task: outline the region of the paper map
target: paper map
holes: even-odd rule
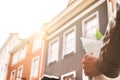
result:
[[[98,40],[100,41],[91,39],[83,38],[81,36],[80,40],[81,38],[83,48],[84,48],[86,53],[88,53],[88,54],[92,52],[93,54],[94,55],[98,57],[99,55],[99,53],[103,43],[101,42],[103,41]],[[103,75],[101,75],[93,77],[93,80],[120,80],[120,76],[117,78],[112,79],[107,77]]]
[[[102,41],[95,40],[91,39],[84,38],[80,38],[82,42],[82,44],[86,52],[87,53],[91,53],[92,51],[94,55],[97,56],[99,55],[100,49],[102,46]]]

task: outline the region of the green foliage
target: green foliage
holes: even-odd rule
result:
[[[103,36],[101,32],[100,33],[99,29],[96,29],[96,38],[97,40],[101,40],[101,39]]]

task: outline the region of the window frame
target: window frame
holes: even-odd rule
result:
[[[59,37],[56,38],[49,42],[48,54],[47,59],[47,64],[50,65],[48,64],[52,63],[56,61],[57,62],[58,61],[59,53],[59,46],[60,42],[59,41]],[[56,59],[53,61],[49,62],[49,57],[48,57],[51,53],[52,44],[56,42],[58,42],[58,48],[57,59]]]
[[[38,36],[33,39],[33,47],[32,47],[32,53],[33,53],[41,48],[42,48],[42,36]],[[36,47],[36,45],[38,45],[39,42],[40,42],[40,45]],[[40,40],[40,41],[39,41]]]
[[[21,61],[21,60],[25,59],[27,51],[27,47],[26,44],[24,45],[19,49],[13,53],[12,61],[12,65],[14,65]],[[22,54],[22,55],[21,56],[21,54]]]
[[[85,37],[86,39],[85,34],[85,27],[88,27],[86,26],[85,26],[85,22],[90,21],[90,19],[94,17],[95,15],[97,20],[98,24],[97,22],[98,26],[96,29],[99,29],[100,25],[99,24],[99,13],[100,12],[96,11],[95,12],[91,14],[86,18],[82,20],[82,37]],[[92,38],[93,40],[93,37]]]
[[[17,64],[18,60],[18,56],[19,52],[17,51],[13,53],[12,61],[12,65],[13,65]]]
[[[74,26],[67,30],[63,33],[63,45],[62,54],[62,58],[63,58],[67,55],[71,54],[72,52],[75,53],[76,53],[76,26],[74,24]],[[67,34],[69,34],[73,29],[74,33],[73,31],[74,35],[74,41],[75,39],[74,44],[74,49],[72,51],[66,52],[65,51],[65,39],[67,38],[65,38]]]
[[[37,78],[38,77],[38,73],[39,71],[38,71],[39,70],[39,61],[40,59],[39,59],[41,57],[37,56],[32,59],[32,64],[31,63],[30,80],[32,80],[33,78]],[[38,60],[37,66],[38,65],[36,69],[37,69],[37,72],[36,72],[37,74],[36,75],[33,74],[34,71],[35,71],[35,69],[33,70],[33,67],[35,63],[34,63],[34,60],[36,60],[37,59]],[[34,63],[34,64],[33,63]]]
[[[64,80],[64,76],[65,77],[72,75],[74,76],[75,79],[76,77],[76,71],[74,71],[61,75],[61,80]]]
[[[18,78],[19,76],[19,70],[21,67],[22,71],[20,75],[21,79],[22,78],[23,70],[23,66],[22,64],[19,68],[18,66],[17,78],[17,80],[23,80]]]
[[[15,80],[16,72],[16,70],[13,70],[11,73],[10,80],[12,80],[13,77],[13,80]],[[13,74],[14,72],[14,76]]]
[[[23,60],[26,56],[27,50],[27,46],[25,44],[24,47],[23,45],[19,51],[19,55],[22,54],[21,56],[18,56],[18,61],[19,61]]]

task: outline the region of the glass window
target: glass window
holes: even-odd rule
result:
[[[96,30],[99,29],[98,15],[98,12],[95,13],[87,18],[83,21],[83,37],[94,39],[96,39]]]
[[[59,43],[58,38],[50,42],[49,47],[48,60],[48,65],[50,63],[58,60],[59,47]]]
[[[22,80],[22,77],[23,67],[20,67],[18,70],[17,76],[17,80]]]
[[[16,71],[14,71],[16,70],[12,71],[10,80],[15,80],[15,77]]]
[[[65,80],[74,80],[74,78],[73,74],[66,76],[62,79]]]
[[[26,52],[26,46],[25,46],[21,48],[20,51],[19,56],[19,60],[21,60],[25,58]]]
[[[48,59],[48,65],[50,63],[58,60],[59,47],[59,43],[58,38],[50,42],[49,46]]]
[[[38,76],[38,72],[39,62],[39,57],[37,57],[32,60],[32,61],[31,74],[31,78],[36,78]]]
[[[32,52],[33,52],[40,49],[42,45],[42,38],[43,37],[39,36],[35,38],[33,42],[33,47]]]
[[[26,48],[27,49],[25,45],[23,47],[14,53],[13,54],[13,58],[12,63],[13,65],[25,58],[26,54],[26,50],[27,52]]]
[[[17,63],[18,61],[18,56],[19,52],[15,52],[14,54],[13,52],[13,58],[12,63],[13,65]]]
[[[76,71],[74,71],[69,73],[68,73],[61,76],[61,80],[75,80],[76,75]]]
[[[63,45],[63,56],[64,56],[71,53],[71,52],[75,51],[75,27],[72,28],[68,30],[68,31],[64,33],[64,37],[63,42],[64,40]]]

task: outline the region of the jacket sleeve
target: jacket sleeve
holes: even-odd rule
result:
[[[108,26],[110,27],[110,30],[106,32],[105,39],[104,37],[104,41],[103,45],[104,44],[102,48],[101,49],[99,63],[99,68],[102,73],[107,76],[113,78],[117,77],[119,75],[120,65],[120,3],[118,6],[117,4],[116,16],[114,19],[113,17],[111,21],[110,19]]]

